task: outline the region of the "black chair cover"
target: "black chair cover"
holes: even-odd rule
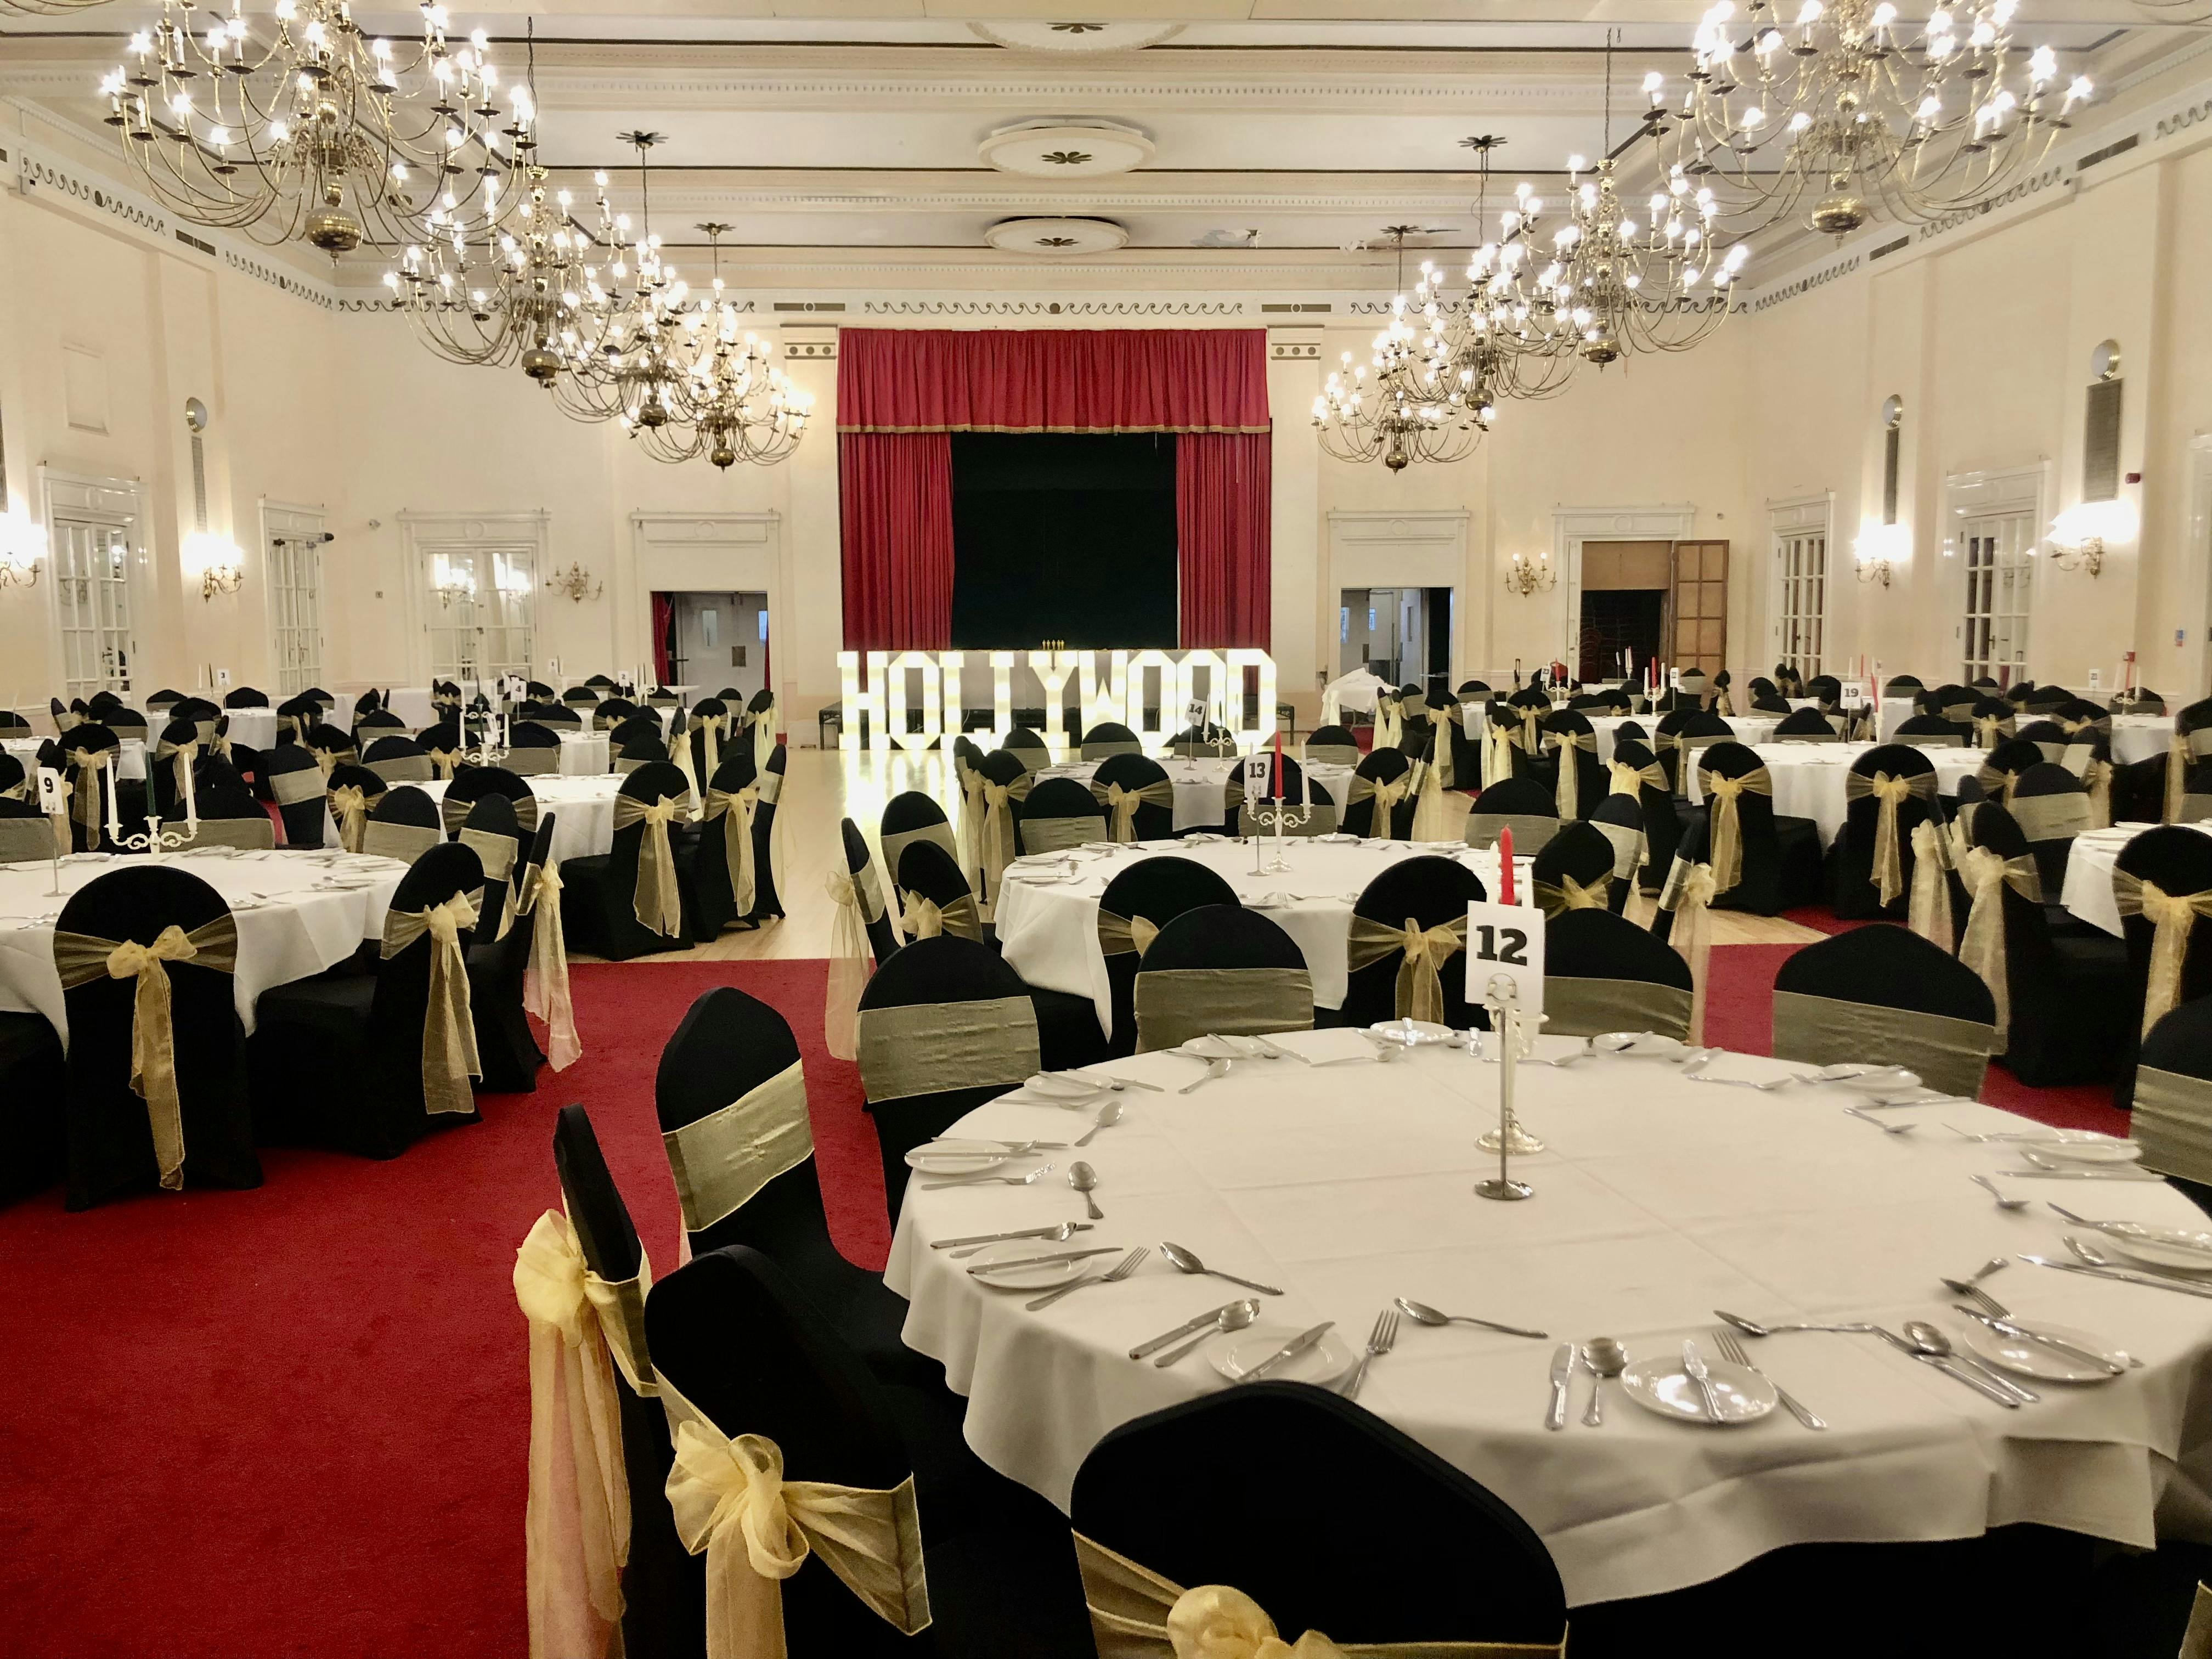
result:
[[[1357,765],[1354,775],[1372,783],[1396,784],[1406,779],[1413,766],[1401,751],[1388,747],[1368,753]],[[1355,795],[1343,811],[1339,826],[1344,832],[1366,836],[1379,834],[1372,818],[1376,806],[1373,795]],[[1413,817],[1418,806],[1418,792],[1409,787],[1392,806],[1389,823],[1380,827],[1381,837],[1402,840],[1410,838]],[[1477,746],[1472,771],[1458,775],[1468,785],[1480,777],[1480,750]]]
[[[1771,915],[1794,906],[1816,902],[1821,893],[1821,852],[1817,825],[1812,820],[1775,814],[1771,796],[1747,788],[1737,799],[1742,850],[1741,881],[1715,899],[1715,907]],[[1740,778],[1763,766],[1754,750],[1726,739],[1701,750],[1698,758],[1705,800],[1698,816],[1711,824],[1711,790],[1704,781],[1711,774]]]
[[[2136,836],[2122,848],[2115,867],[2174,896],[2212,890],[2212,836],[2177,825],[2156,827]],[[2113,1103],[2125,1109],[2132,1100],[2133,1077],[2141,1037],[2154,927],[2148,917],[2123,914],[2122,923],[2130,964],[2130,1013]],[[2198,915],[2191,923],[2175,1006],[2212,994],[2212,920]]]
[[[1262,913],[1237,907],[1211,906],[1184,911],[1164,927],[1139,962],[1133,997],[1141,1022],[1147,996],[1142,982],[1146,975],[1164,972],[1292,969],[1303,974],[1308,969],[1302,951],[1281,926]],[[1285,1008],[1280,1030],[1310,1029],[1314,1020],[1310,990],[1298,1012]],[[1162,1042],[1141,1027],[1137,1033],[1139,1048],[1175,1046],[1175,1042]]]
[[[780,741],[774,747],[760,775],[761,803],[755,819],[756,904],[751,917],[757,921],[783,918],[785,912],[778,890],[773,854],[775,824],[781,808],[781,795],[787,772],[788,747]]]
[[[1032,822],[1039,820],[1073,820],[1085,825],[1080,839],[1086,842],[1104,841],[1108,836],[1103,812],[1087,786],[1067,777],[1036,781],[1025,800],[1015,804],[1018,841],[1023,854],[1049,851],[1067,843],[1060,841],[1033,840]]]
[[[1556,920],[1575,907],[1565,884],[1570,881],[1601,901],[1601,908],[1615,909],[1613,872],[1618,854],[1612,841],[1585,820],[1565,823],[1559,832],[1534,857],[1531,870],[1537,902],[1549,918]]]
[[[750,914],[739,915],[730,873],[726,836],[733,832],[742,832],[742,820],[727,810],[699,822],[696,851],[691,860],[692,890],[696,901],[692,937],[702,941],[714,939],[733,925],[749,930],[757,927]],[[723,744],[719,766],[711,777],[702,781],[708,790],[733,796],[757,783],[757,773],[750,743]],[[756,857],[755,890],[757,901],[762,872]],[[755,802],[756,820],[763,806]]]
[[[1943,824],[1942,811],[1935,794],[1915,793],[1896,805],[1894,820],[1903,885],[1886,906],[1881,900],[1874,866],[1878,842],[1881,803],[1871,794],[1848,800],[1844,824],[1826,860],[1826,876],[1829,902],[1836,916],[1847,920],[1902,919],[1907,915],[1917,856],[1913,832],[1923,823]],[[1852,775],[1871,781],[1880,774],[1893,779],[1934,779],[1935,765],[1920,749],[1902,742],[1876,745],[1855,757],[1848,769]]]
[[[1185,911],[1208,906],[1235,907],[1240,902],[1231,884],[1209,867],[1184,858],[1164,856],[1143,859],[1113,877],[1100,900],[1101,917],[1119,917],[1124,922],[1141,918],[1157,930]],[[1102,925],[1101,945],[1109,988],[1112,1030],[1109,1053],[1124,1057],[1135,1052],[1134,981],[1141,954],[1105,937],[1111,923]]]
[[[1389,865],[1366,885],[1353,908],[1353,916],[1401,929],[1411,920],[1425,931],[1466,916],[1468,903],[1489,897],[1483,883],[1475,872],[1455,859],[1423,854]],[[1398,1017],[1396,981],[1404,957],[1395,950],[1375,963],[1348,971],[1346,997],[1332,1024],[1360,1028]],[[1487,1029],[1486,1013],[1465,1001],[1467,959],[1463,951],[1454,952],[1437,963],[1446,1023],[1458,1029]],[[1539,787],[1530,779],[1493,785],[1486,796],[1503,787]]]
[[[481,1088],[491,1092],[529,1092],[537,1087],[538,1069],[545,1059],[526,1017],[523,1006],[524,984],[531,952],[533,924],[528,915],[516,915],[503,936],[497,933],[502,912],[491,905],[501,895],[498,884],[487,881],[484,908],[475,944],[467,957],[471,993],[471,1011],[482,1070]],[[532,838],[518,846],[511,885],[518,898],[525,890],[530,869],[547,862],[557,814],[548,812],[541,817]],[[477,829],[477,816],[512,811],[503,800],[486,799],[472,811],[469,828]]]
[[[1158,762],[1139,753],[1124,752],[1109,754],[1097,765],[1090,790],[1106,817],[1106,832],[1110,838],[1113,825],[1107,791],[1116,787],[1127,793],[1169,783],[1168,774]],[[1173,805],[1140,800],[1135,809],[1132,832],[1138,842],[1170,839],[1175,835]]]
[[[641,820],[614,830],[610,853],[567,860],[562,866],[563,929],[572,948],[615,962],[686,947],[696,927],[687,923],[672,934],[661,934],[639,921],[636,910],[637,875],[642,842],[649,826]],[[689,787],[681,771],[667,762],[644,763],[625,777],[617,797],[649,805],[665,799],[688,799]],[[696,915],[690,864],[671,823],[671,845],[683,909],[687,916]]]

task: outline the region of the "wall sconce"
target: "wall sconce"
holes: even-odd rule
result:
[[[20,514],[0,514],[0,588],[20,586],[27,588],[37,584],[46,550],[45,530]]]
[[[2093,580],[2100,574],[2107,544],[2130,542],[2136,533],[2136,514],[2130,504],[2118,500],[2080,502],[2063,512],[2052,521],[2049,538],[2051,556],[2062,570],[2084,569]]]
[[[546,580],[546,589],[566,594],[573,602],[579,603],[585,599],[600,597],[604,590],[603,581],[594,585],[589,569],[574,562],[566,573],[556,573]]]
[[[241,586],[244,574],[242,552],[235,544],[217,535],[202,531],[186,536],[183,544],[183,565],[188,579],[192,574],[200,576],[203,601],[211,600],[216,593],[235,593]]]
[[[1539,591],[1548,591],[1557,586],[1557,573],[1548,565],[1548,553],[1540,553],[1536,560],[1531,561],[1522,554],[1513,555],[1511,565],[1504,578],[1504,585],[1509,591],[1526,598]]]
[[[1853,547],[1857,579],[1863,582],[1878,582],[1885,588],[1890,587],[1897,567],[1904,562],[1910,550],[1909,530],[1902,525],[1865,524]]]

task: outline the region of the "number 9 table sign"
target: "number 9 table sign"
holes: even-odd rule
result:
[[[1481,984],[1480,1000],[1489,1013],[1492,1045],[1499,1067],[1499,1121],[1498,1129],[1478,1139],[1479,1146],[1498,1152],[1498,1174],[1477,1183],[1474,1192],[1489,1199],[1514,1202],[1534,1195],[1531,1185],[1511,1177],[1509,1160],[1515,1152],[1528,1155],[1543,1151],[1543,1143],[1520,1128],[1513,1107],[1517,1061],[1531,1051],[1543,1021],[1545,919],[1542,910],[1516,905],[1476,902],[1468,907],[1467,974],[1469,985]]]

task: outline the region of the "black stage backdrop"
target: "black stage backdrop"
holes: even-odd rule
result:
[[[951,433],[955,570],[951,643],[962,649],[1035,647],[1044,640],[1064,641],[1068,648],[1116,647],[1176,648],[1179,635],[1175,441],[1172,434],[1001,434]]]

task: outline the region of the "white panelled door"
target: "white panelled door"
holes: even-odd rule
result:
[[[1965,605],[1962,636],[1962,681],[1968,683],[1984,675],[2008,685],[2023,678],[2027,671],[2029,605],[2036,544],[2033,514],[2008,513],[1967,518],[1961,524],[1959,542],[1964,554]]]
[[[44,474],[55,623],[64,696],[80,699],[104,690],[127,696],[131,691],[137,646],[133,580],[137,557],[139,514],[137,486],[131,481],[79,478],[51,471]]]
[[[319,684],[323,672],[323,518],[319,512],[264,504],[264,557],[270,586],[269,599],[277,684],[282,697],[289,698]]]
[[[431,672],[437,678],[466,683],[513,673],[529,677],[532,662],[536,547],[533,543],[427,542],[422,543],[425,627],[428,640]]]

